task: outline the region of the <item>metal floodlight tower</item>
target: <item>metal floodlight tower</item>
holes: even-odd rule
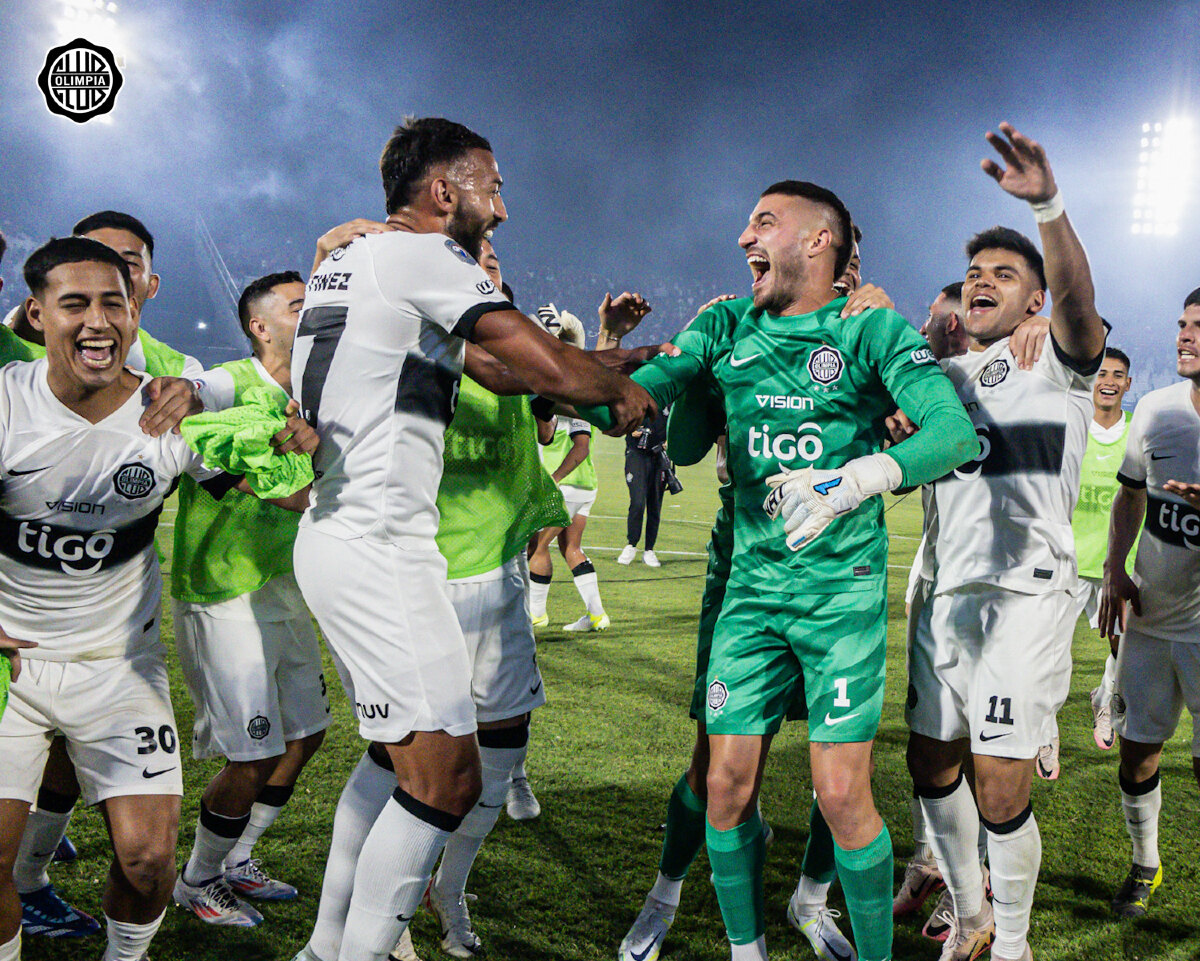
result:
[[[1181,222],[1192,193],[1197,170],[1196,132],[1191,117],[1175,117],[1170,119],[1143,123],[1140,138],[1139,163],[1133,203],[1132,234],[1152,236],[1175,236],[1179,231]]]

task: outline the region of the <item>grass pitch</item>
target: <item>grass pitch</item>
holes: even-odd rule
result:
[[[539,821],[519,825],[503,815],[477,861],[469,886],[475,927],[490,958],[508,961],[589,961],[612,958],[655,875],[668,792],[686,764],[695,729],[687,717],[694,665],[695,622],[705,573],[705,547],[717,504],[712,462],[681,471],[684,493],[666,499],[658,548],[662,569],[614,564],[624,538],[623,444],[603,437],[596,454],[601,489],[585,537],[614,627],[602,635],[565,634],[559,628],[584,610],[560,557],[548,604],[553,627],[539,634],[539,652],[550,703],[535,714],[528,770],[544,811]],[[1113,920],[1106,904],[1130,864],[1116,780],[1116,751],[1100,752],[1092,742],[1088,693],[1101,674],[1105,645],[1083,625],[1076,633],[1076,668],[1070,698],[1060,716],[1063,776],[1055,783],[1035,781],[1034,804],[1045,849],[1030,940],[1038,960],[1200,959],[1200,873],[1195,859],[1200,811],[1186,736],[1176,735],[1164,757],[1160,847],[1166,876],[1147,918],[1137,922]],[[339,686],[331,683],[334,719],[324,747],[307,768],[287,809],[255,850],[268,871],[301,889],[295,902],[262,905],[266,922],[252,931],[213,928],[172,907],[150,951],[153,961],[289,959],[306,941],[315,913],[334,807],[341,787],[364,747]],[[908,778],[904,764],[904,585],[920,531],[920,498],[888,499],[891,536],[888,693],[876,753],[875,797],[897,845],[897,884],[911,846]],[[811,795],[804,724],[787,724],[775,741],[763,791],[763,810],[777,834],[766,865],[767,940],[773,958],[808,960],[813,952],[785,920],[784,907],[800,867]],[[728,958],[727,945],[703,852],[693,867],[662,957],[670,961]],[[81,851],[79,861],[51,869],[61,894],[96,916],[110,855],[103,825],[96,812],[79,809],[69,832]],[[218,765],[187,759],[179,860],[189,853],[200,793]],[[97,959],[104,949],[101,938],[71,941],[27,938],[25,958]],[[919,936],[920,918],[896,925],[895,959],[937,959],[940,946]],[[193,711],[174,659],[169,605],[164,616],[180,742],[188,745]],[[433,921],[422,911],[412,925],[416,947],[428,961],[443,957]],[[844,910],[836,884],[831,904]]]

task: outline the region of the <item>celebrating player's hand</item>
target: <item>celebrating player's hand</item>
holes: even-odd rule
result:
[[[915,434],[919,428],[902,410],[897,409],[893,414],[885,417],[885,427],[893,444],[898,444]]]
[[[286,408],[287,421],[285,427],[272,437],[270,442],[277,455],[296,452],[315,454],[319,443],[319,435],[309,424],[298,415],[299,404],[293,399]]]
[[[1031,370],[1042,354],[1043,347],[1050,330],[1050,320],[1044,317],[1036,316],[1023,321],[1010,335],[1009,348],[1017,360],[1020,369]]]
[[[38,647],[36,642],[15,639],[10,636],[0,627],[0,656],[8,657],[11,662],[11,678],[14,682],[18,679],[21,668],[20,650]]]
[[[614,298],[607,292],[598,308],[600,323],[600,338],[617,341],[637,327],[642,320],[652,309],[649,303],[639,294],[626,291]]]
[[[1108,637],[1114,654],[1117,649],[1119,636],[1125,632],[1127,617],[1127,604],[1135,614],[1141,615],[1140,590],[1123,568],[1110,568],[1106,566],[1103,580],[1098,619],[1101,637]]]
[[[157,437],[171,431],[178,433],[178,426],[184,417],[203,412],[204,406],[192,381],[179,377],[157,377],[146,384],[142,391],[146,409],[139,421],[139,426],[148,436]]]
[[[613,427],[604,433],[613,436],[625,436],[648,420],[654,420],[659,414],[658,407],[647,391],[635,382],[626,380],[622,394],[617,400],[610,402],[610,408],[614,421]]]
[[[1195,509],[1200,510],[1200,484],[1189,483],[1173,480],[1169,480],[1163,485],[1163,489],[1182,498]]]
[[[880,308],[894,309],[894,303],[883,289],[875,285],[869,283],[861,286],[855,291],[848,295],[847,302],[840,314],[842,318],[857,316],[867,310]]]
[[[812,543],[837,516],[854,510],[869,497],[898,487],[902,481],[901,469],[895,461],[885,454],[875,454],[851,460],[840,468],[831,470],[808,467],[795,472],[776,474],[766,480],[772,490],[764,502],[764,510],[774,519],[783,518],[787,546],[795,552]]]
[[[348,245],[358,238],[366,235],[386,232],[396,229],[393,225],[364,218],[358,218],[333,228],[318,238],[313,268],[314,273],[325,258],[335,250]]]
[[[1007,165],[1002,167],[992,158],[981,160],[982,170],[996,180],[1003,190],[1013,196],[1031,203],[1040,203],[1050,200],[1058,191],[1049,162],[1041,145],[1017,131],[1011,124],[1005,122],[1000,124],[1003,137],[989,130],[985,137]]]
[[[716,297],[703,304],[696,312],[697,317],[718,304],[727,301],[737,299],[737,295],[731,294],[724,294]]]

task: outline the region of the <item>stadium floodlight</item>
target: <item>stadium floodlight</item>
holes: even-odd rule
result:
[[[112,50],[120,63],[126,52],[125,38],[115,18],[119,4],[106,0],[57,0],[58,13],[54,18],[54,26],[60,43],[80,37]]]
[[[1132,233],[1140,235],[1172,236],[1178,233],[1183,214],[1192,192],[1197,166],[1196,134],[1190,117],[1175,117],[1166,120],[1143,123],[1140,137],[1139,162],[1133,204]]]

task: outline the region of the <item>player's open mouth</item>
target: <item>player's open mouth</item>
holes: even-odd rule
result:
[[[758,253],[749,253],[747,256],[747,262],[753,274],[753,278],[752,288],[758,287],[762,282],[770,270],[770,263],[767,257]]]
[[[90,338],[77,341],[76,348],[80,355],[83,364],[87,367],[100,370],[105,369],[111,365],[115,357],[115,340],[111,338]]]
[[[1118,389],[1114,387],[1106,387],[1098,387],[1098,393],[1103,396],[1108,397],[1115,397],[1118,393]]]
[[[969,312],[972,316],[980,316],[997,307],[997,301],[988,295],[984,294],[977,294],[970,299]]]
[[[1178,358],[1181,360],[1194,360],[1197,358],[1197,354],[1190,350],[1185,348],[1180,348],[1178,351]]]

